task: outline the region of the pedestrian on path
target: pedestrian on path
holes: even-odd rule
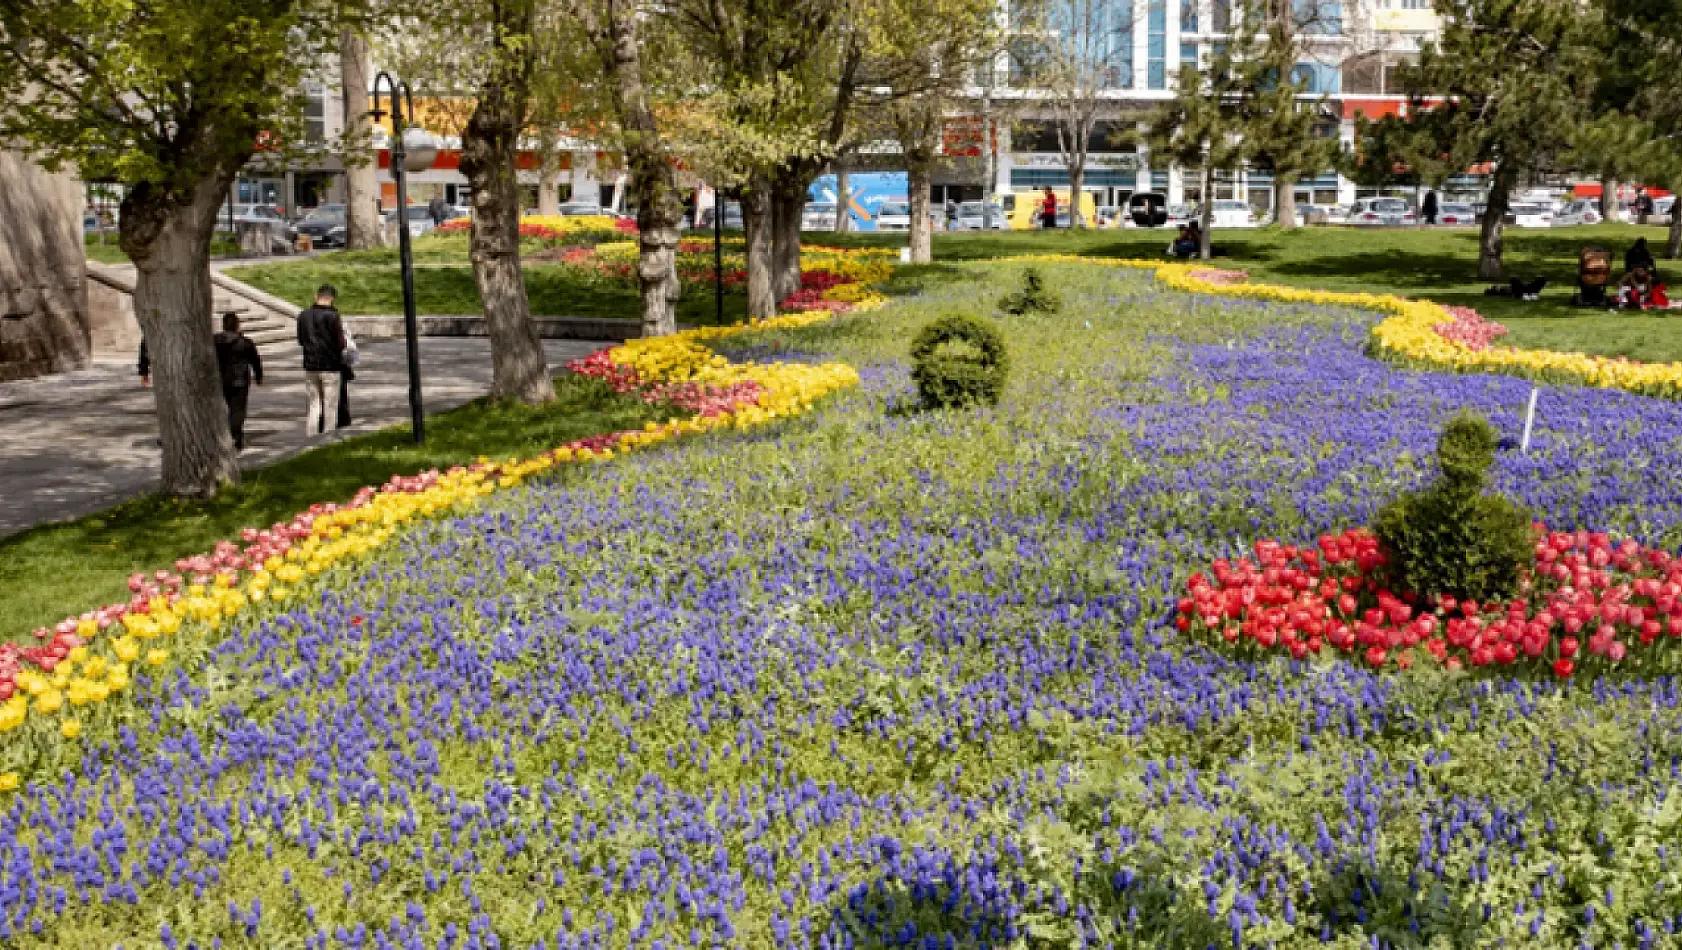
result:
[[[306,435],[314,435],[325,431],[330,420],[336,424],[346,341],[342,320],[336,308],[336,290],[331,284],[323,284],[318,290],[314,305],[300,313],[298,319],[298,341],[303,353],[307,402]]]
[[[1439,200],[1436,192],[1432,190],[1426,193],[1423,203],[1422,211],[1425,222],[1429,227],[1436,224],[1439,211]]]
[[[1055,229],[1057,225],[1057,200],[1054,193],[1050,187],[1045,187],[1041,204],[1041,226],[1045,229]]]
[[[151,388],[151,372],[149,355],[146,342],[143,336],[140,346],[137,369],[140,383],[143,388]]]
[[[228,408],[229,425],[236,449],[243,449],[245,444],[244,430],[250,386],[254,384],[261,387],[263,380],[261,359],[254,342],[240,332],[239,316],[234,312],[223,313],[223,329],[214,339],[223,392]]]

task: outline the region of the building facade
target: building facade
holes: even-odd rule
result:
[[[1174,96],[1179,71],[1206,67],[1211,53],[1232,38],[1232,0],[1054,0],[1052,8],[1106,32],[1106,41],[1097,47],[1112,65],[1082,179],[1098,205],[1121,205],[1134,192],[1158,192],[1173,205],[1201,200],[1197,174],[1152,161],[1147,147],[1128,143],[1142,134],[1151,114]],[[1352,147],[1357,116],[1391,116],[1406,108],[1406,97],[1392,80],[1392,71],[1437,35],[1438,23],[1429,0],[1296,0],[1302,54],[1292,75],[1305,86],[1304,106],[1318,111],[1321,133]],[[1003,81],[973,105],[1000,103],[990,162],[964,159],[937,182],[935,200],[975,198],[983,191],[1006,194],[1069,186],[1069,174],[1050,109],[1040,104],[1047,93],[1037,89],[1012,58],[993,70]],[[1245,200],[1262,216],[1273,211],[1273,180],[1265,170],[1248,168],[1216,177],[1213,198]],[[1296,183],[1298,204],[1347,204],[1366,192],[1330,168]],[[1010,0],[1001,0],[1001,18],[1011,18]],[[1057,29],[1056,17],[1037,29]],[[971,114],[959,121],[974,123],[980,116]]]

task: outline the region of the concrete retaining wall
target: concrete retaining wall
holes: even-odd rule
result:
[[[82,196],[78,182],[69,176],[49,174],[16,153],[0,151],[0,381],[29,377],[84,368],[92,358],[81,222]]]
[[[540,336],[545,339],[563,339],[615,343],[640,336],[640,321],[631,320],[561,317],[534,317]],[[483,337],[489,335],[484,317],[463,315],[426,315],[417,317],[417,327],[421,336]],[[404,335],[404,318],[400,315],[379,315],[375,316],[347,316],[344,321],[358,340],[399,338]]]

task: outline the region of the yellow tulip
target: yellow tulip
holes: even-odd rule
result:
[[[71,719],[65,719],[61,725],[60,731],[64,738],[72,740],[79,738],[82,732],[82,725],[79,720]]]

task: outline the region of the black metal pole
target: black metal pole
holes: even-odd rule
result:
[[[723,199],[722,190],[715,186],[713,216],[714,220],[715,254],[715,284],[716,324],[724,325],[724,293],[722,269],[722,233]]]
[[[403,107],[400,93],[393,89],[393,122],[394,136],[391,161],[397,192],[399,239],[409,382],[409,398],[415,444],[424,443],[424,417],[418,347],[418,335],[411,244],[407,205]]]

